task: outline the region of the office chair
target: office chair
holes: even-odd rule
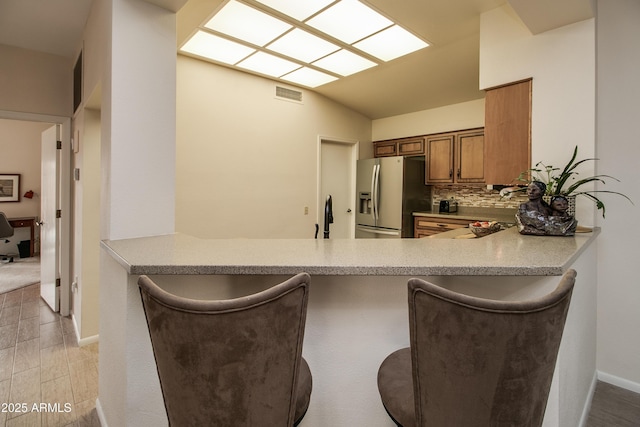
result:
[[[9,222],[4,212],[0,212],[0,239],[5,239],[4,242],[7,243],[11,242],[7,238],[14,235],[14,229]],[[9,259],[9,262],[13,262],[13,256],[6,254],[0,254],[0,259]]]
[[[395,351],[384,360],[378,371],[378,387],[383,404],[389,415],[396,424],[404,427],[425,426],[479,427],[490,426],[542,426],[556,361],[576,275],[575,270],[568,270],[555,290],[541,298],[525,301],[496,301],[459,294],[419,279],[411,279],[408,284],[409,300],[410,347]]]
[[[214,425],[222,427],[249,426],[296,426],[303,418],[309,405],[312,383],[311,372],[305,360],[301,357],[310,279],[306,273],[301,273],[264,291],[243,297],[226,300],[194,300],[170,294],[159,287],[147,276],[141,276],[138,281],[168,419],[170,426],[195,426]]]

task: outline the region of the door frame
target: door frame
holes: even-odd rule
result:
[[[354,213],[355,218],[355,209],[357,166],[357,160],[359,160],[359,140],[340,138],[318,135],[317,142],[317,175],[316,184],[317,182],[316,194],[317,205],[316,212],[316,224],[322,227],[322,222],[320,216],[320,209],[325,204],[321,192],[322,184],[321,180],[322,164],[322,144],[326,143],[343,144],[351,147],[351,181],[350,190],[352,194],[350,196],[352,203],[351,209]],[[355,238],[355,220],[349,226],[349,232],[350,238]],[[318,232],[318,238],[321,238],[321,232]]]
[[[70,279],[71,265],[70,261],[71,235],[71,193],[70,189],[71,177],[71,118],[69,117],[31,113],[0,110],[0,118],[4,119],[48,123],[55,125],[60,125],[61,138],[62,142],[60,191],[61,203],[60,207],[63,213],[60,222],[59,236],[60,242],[58,249],[59,253],[60,285],[59,295],[60,299],[60,314],[67,317],[70,313],[71,290]]]

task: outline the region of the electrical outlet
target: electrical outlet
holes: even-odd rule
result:
[[[310,207],[306,206],[304,208],[304,215],[308,215],[309,213],[309,208]]]

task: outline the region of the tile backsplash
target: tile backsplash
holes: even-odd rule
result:
[[[440,200],[453,198],[458,202],[458,206],[492,208],[513,208],[517,209],[521,203],[526,202],[528,199],[524,192],[514,195],[509,199],[500,197],[499,191],[493,189],[489,190],[486,186],[457,184],[458,185],[435,185],[431,186],[431,192],[432,204],[438,204]]]

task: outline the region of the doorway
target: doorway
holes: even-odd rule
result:
[[[355,238],[355,185],[359,143],[357,141],[323,137],[319,137],[319,155],[318,202],[317,223],[320,229],[318,238],[324,236],[322,232],[325,228],[325,207],[328,197],[331,195],[333,219],[333,223],[329,226],[330,238]]]
[[[70,247],[71,241],[70,237],[71,221],[70,198],[69,191],[61,191],[60,208],[61,212],[59,235],[59,242],[56,246],[59,258],[59,273],[60,285],[57,293],[59,296],[59,301],[48,301],[46,302],[58,306],[61,316],[66,316],[70,314],[70,295],[71,289],[69,277],[70,277]],[[70,182],[70,136],[71,118],[65,117],[55,116],[0,110],[0,118],[10,120],[43,123],[60,126],[60,138],[62,145],[60,184],[62,189],[69,188]]]

